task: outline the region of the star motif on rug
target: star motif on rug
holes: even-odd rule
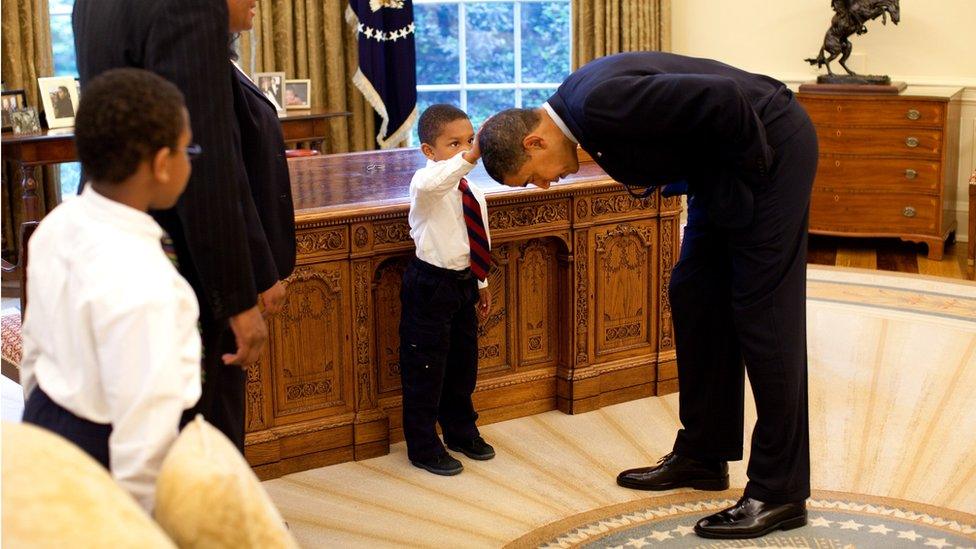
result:
[[[890,528],[883,524],[877,524],[879,525],[869,526],[869,531],[872,533],[878,533],[884,535],[888,535],[886,534],[894,530]]]
[[[945,538],[933,539],[935,538],[928,538],[924,546],[930,546],[935,547],[939,549],[950,546],[953,544],[948,543]]]
[[[636,549],[638,549],[645,546],[650,545],[644,538],[630,538],[628,542],[624,545],[633,547]]]
[[[694,533],[694,528],[689,526],[684,525],[680,525],[671,531],[674,532],[682,536],[686,536],[690,534]]]
[[[821,516],[811,520],[809,524],[814,527],[824,527],[829,528],[832,521],[828,520]]]
[[[907,539],[913,541],[919,540],[922,536],[918,535],[913,529],[908,531],[899,531],[898,538],[903,539]]]
[[[839,522],[840,529],[844,529],[858,531],[860,527],[865,526],[852,520],[849,520],[844,522]]]
[[[658,541],[663,541],[667,539],[672,539],[671,534],[667,531],[658,531],[654,530],[648,537],[651,537]]]

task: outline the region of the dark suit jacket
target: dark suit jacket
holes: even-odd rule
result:
[[[202,146],[203,155],[195,161],[187,189],[173,209],[152,214],[173,239],[180,263],[180,270],[197,292],[202,318],[226,318],[254,306],[257,298],[247,231],[247,221],[258,219],[244,174],[233,102],[233,87],[236,81],[229,55],[227,4],[225,0],[76,0],[72,17],[78,67],[82,91],[91,78],[111,68],[134,67],[150,70],[170,80],[182,91],[190,116],[194,142]]]
[[[250,79],[235,68],[234,105],[240,133],[244,164],[251,194],[260,219],[256,227],[249,231],[254,265],[255,281],[260,292],[292,273],[295,263],[295,240],[294,209],[283,135],[276,108]]]
[[[594,60],[569,76],[549,100],[549,104],[596,162],[614,179],[630,186],[644,187],[668,185],[685,186],[706,207],[714,223],[729,227],[745,226],[752,220],[753,191],[765,184],[773,152],[767,139],[765,126],[781,116],[781,112],[792,100],[792,96],[782,83],[765,76],[752,74],[715,61],[657,52],[637,52],[613,55]]]

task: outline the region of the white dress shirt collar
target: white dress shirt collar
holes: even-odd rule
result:
[[[569,140],[578,145],[578,141],[558,114],[554,110],[548,102],[545,102],[542,106],[553,121]]]
[[[83,190],[80,198],[88,211],[90,211],[94,218],[102,222],[111,224],[130,234],[135,234],[158,241],[163,237],[163,230],[149,214],[108,198],[100,194],[88,183]]]

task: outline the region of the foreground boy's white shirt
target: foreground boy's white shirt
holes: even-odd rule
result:
[[[411,181],[409,190],[411,202],[409,217],[410,233],[416,244],[416,254],[419,259],[434,266],[454,270],[462,270],[470,267],[470,249],[462,206],[462,196],[458,187],[461,178],[467,175],[475,166],[464,159],[462,151],[451,158],[438,162],[428,160],[426,166],[416,171]],[[486,201],[483,191],[472,183],[469,187],[480,206],[489,245],[491,241]],[[485,288],[489,283],[478,281],[479,288]]]
[[[200,368],[201,344],[197,326],[199,311],[192,289],[170,262],[161,247],[162,230],[150,215],[106,198],[87,186],[79,198],[63,203],[46,216],[29,242],[28,301],[23,328],[24,352],[21,374],[26,398],[38,384],[53,401],[85,420],[114,426],[109,441],[112,476],[149,511],[153,508],[156,478],[164,456],[177,435],[181,413],[195,404],[201,393]]]

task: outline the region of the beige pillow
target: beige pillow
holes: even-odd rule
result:
[[[155,519],[181,548],[293,548],[297,546],[280,515],[254,473],[232,443],[220,432],[198,415],[181,433],[164,460],[157,482]]]
[[[30,424],[2,422],[2,539],[5,547],[112,547],[173,548],[173,544],[130,495],[115,482],[104,468],[74,444],[51,432]]]

